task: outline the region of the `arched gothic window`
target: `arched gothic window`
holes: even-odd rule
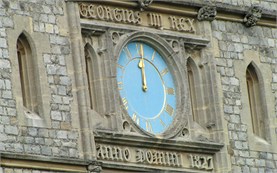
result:
[[[93,86],[94,77],[93,79],[93,71],[92,66],[93,68],[92,59],[93,57],[91,52],[90,49],[91,47],[88,45],[86,45],[85,48],[85,56],[86,76],[88,85],[89,97],[89,105],[91,109],[95,108],[93,106],[94,97]]]
[[[196,97],[195,84],[195,78],[194,80],[195,75],[195,71],[194,71],[192,66],[193,66],[192,62],[193,63],[191,59],[188,59],[187,66],[188,75],[189,89],[190,93],[191,105],[193,120],[196,121],[198,120],[198,114],[196,109],[197,107]]]
[[[25,35],[21,34],[18,39],[17,42],[17,50],[18,60],[20,79],[21,89],[23,102],[23,106],[29,110],[39,114],[39,110],[37,90],[36,85],[37,87],[36,78],[36,74],[33,60],[33,56],[31,48],[29,43]]]
[[[248,94],[249,104],[251,116],[252,121],[253,133],[258,136],[265,139],[266,137],[265,131],[266,125],[266,115],[264,114],[263,107],[263,100],[261,96],[261,91],[262,87],[261,86],[261,82],[258,77],[256,68],[255,67],[252,63],[250,63],[247,68],[246,73],[246,78]]]
[[[207,122],[206,112],[205,111],[207,110],[204,110],[205,106],[204,105],[203,91],[203,86],[199,71],[197,66],[195,62],[192,58],[189,57],[187,61],[187,69],[188,79],[190,98],[191,102],[192,116],[193,121],[196,122],[203,127],[205,127]]]

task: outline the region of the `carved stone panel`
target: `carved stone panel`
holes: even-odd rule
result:
[[[200,142],[185,142],[177,141],[173,142],[169,140],[163,140],[163,143],[159,143],[159,139],[153,139],[145,138],[140,136],[136,136],[117,134],[113,133],[113,134],[98,131],[95,137],[96,141],[96,155],[97,159],[103,163],[103,167],[109,167],[109,165],[124,165],[125,168],[132,169],[137,171],[162,170],[181,172],[188,171],[186,172],[194,171],[211,172],[214,168],[214,159],[213,154],[220,149],[222,145],[214,143],[208,142],[204,143]]]

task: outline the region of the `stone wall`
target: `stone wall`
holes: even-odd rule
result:
[[[13,152],[23,154],[27,154],[47,156],[73,158],[79,158],[78,147],[78,139],[79,135],[77,130],[72,127],[71,110],[71,103],[73,99],[71,91],[71,81],[67,72],[66,59],[70,57],[70,41],[68,35],[68,29],[65,14],[65,2],[62,0],[49,0],[45,1],[37,0],[20,1],[14,0],[1,0],[0,3],[0,90],[0,150],[4,152]],[[41,33],[50,43],[50,45],[34,45],[38,47],[50,46],[50,52],[46,51],[34,58],[42,59],[45,65],[38,67],[47,75],[46,88],[50,90],[51,98],[48,102],[50,108],[47,115],[42,116],[51,118],[50,123],[44,127],[28,127],[23,124],[20,124],[19,115],[23,110],[16,110],[16,100],[17,96],[13,89],[17,85],[21,84],[12,82],[12,73],[14,73],[14,62],[11,62],[11,52],[8,51],[10,37],[17,37],[20,35],[8,35],[8,30],[13,30],[15,27],[14,19],[16,15],[20,16],[29,20],[28,26],[33,30],[29,34],[32,39],[37,41],[43,38],[33,38],[32,33]],[[11,169],[7,169],[6,172],[12,172]],[[38,50],[31,50],[35,52]]]
[[[245,116],[251,116],[243,113],[245,113],[244,109],[248,109],[245,103],[242,99],[243,95],[248,95],[242,89],[243,82],[240,80],[242,76],[237,76],[238,72],[236,72],[238,63],[242,63],[254,57],[248,57],[244,52],[248,50],[255,51],[254,55],[256,55],[261,64],[267,65],[270,73],[266,74],[262,74],[265,80],[270,81],[265,83],[271,90],[271,96],[275,102],[269,103],[273,109],[269,111],[269,116],[271,120],[276,119],[277,115],[276,103],[277,97],[276,87],[277,57],[276,43],[277,35],[277,29],[258,26],[251,28],[244,27],[243,24],[239,23],[220,21],[212,21],[213,39],[213,46],[218,47],[219,51],[215,53],[217,61],[217,70],[220,75],[223,95],[224,111],[226,121],[228,121],[229,146],[232,163],[232,168],[234,173],[245,172],[249,172],[253,173],[258,172],[277,172],[277,153],[264,151],[261,149],[257,150],[250,144],[254,142],[249,135],[250,131],[251,122],[247,121],[244,121]],[[277,132],[273,124],[273,133]],[[271,78],[271,70],[274,76]],[[263,147],[267,147],[265,143]],[[275,140],[276,136],[272,139]],[[244,69],[239,69],[243,71]]]
[[[50,173],[47,171],[40,171],[36,170],[24,169],[20,169],[6,168],[0,168],[0,173]],[[63,173],[61,172],[50,172],[53,173]]]
[[[76,98],[73,99],[72,82],[73,71],[69,71],[72,67],[71,43],[69,32],[70,26],[67,21],[65,0],[0,0],[0,152],[33,155],[69,159],[67,158],[82,159],[83,155],[80,141],[79,122],[73,120],[78,119]],[[231,157],[232,171],[236,173],[245,172],[262,172],[272,173],[277,172],[277,157],[276,140],[277,128],[275,123],[277,115],[277,29],[273,28],[258,26],[247,28],[241,23],[217,20],[211,22],[213,55],[216,59],[218,76],[221,82],[219,94],[221,92],[225,119],[227,123],[228,143],[225,144],[229,153],[223,156]],[[49,117],[49,123],[44,127],[31,127],[21,122],[20,116],[24,115],[23,110],[17,109],[17,100],[18,96],[14,89],[20,82],[14,82],[12,78],[15,68],[14,62],[11,60],[16,52],[10,52],[11,37],[16,37],[20,35],[9,35],[10,31],[15,30],[17,25],[15,21],[16,16],[21,16],[17,19],[26,19],[31,39],[38,41],[45,38],[50,45],[34,45],[43,51],[36,57],[42,61],[43,65],[39,67],[45,75],[47,80],[43,82],[45,88],[50,91],[47,102],[49,109],[43,117]],[[251,62],[252,58],[260,67],[265,80],[268,108],[268,117],[272,142],[264,143],[264,148],[253,144],[257,138],[253,137],[249,113],[245,100],[246,93],[243,79],[244,75],[238,71],[247,62]],[[212,0],[211,3],[222,7],[228,5],[237,6],[241,9],[257,4],[269,11],[277,10],[277,3],[273,0]],[[38,171],[26,169],[0,168],[0,172],[33,173],[45,173],[48,171]],[[184,2],[207,4],[205,0],[184,0]],[[32,37],[38,33],[43,37]],[[43,49],[49,46],[49,51]]]
[[[253,5],[257,5],[263,8],[264,10],[269,11],[276,11],[277,7],[276,1],[274,0],[184,0],[181,2],[177,2],[180,3],[186,3],[199,4],[203,4],[207,5],[208,4],[212,4],[219,7],[226,7],[226,5],[230,6],[237,7],[237,9],[246,8],[250,7]],[[166,0],[169,1],[171,0]]]

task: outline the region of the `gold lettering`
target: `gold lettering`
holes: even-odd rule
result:
[[[129,61],[130,60],[132,59],[132,56],[128,48],[129,47],[124,47],[123,51],[124,51]]]
[[[153,155],[151,151],[149,150],[147,150],[145,155],[147,156],[145,157],[148,164],[152,164],[153,162]]]
[[[94,18],[96,18],[95,9],[94,11],[95,7],[94,5],[89,5],[88,8],[89,17],[92,18],[96,19]]]
[[[135,23],[135,19],[134,12],[130,10],[131,11],[127,11],[127,22],[130,23]]]
[[[141,163],[145,161],[145,158],[143,150],[139,149],[137,149],[136,152],[136,162]]]
[[[190,26],[190,30],[189,28],[190,32],[195,32],[194,23],[193,25],[194,19],[189,19],[187,20]]]
[[[167,94],[171,95],[175,95],[175,91],[174,88],[168,88],[166,89],[167,93]]]
[[[170,71],[166,68],[160,72],[161,76],[167,75],[166,74]]]
[[[173,107],[168,104],[166,104],[165,110],[171,117],[173,115],[174,111]]]
[[[118,82],[118,90],[122,90],[123,88],[123,82]]]
[[[134,13],[135,17],[135,24],[141,24],[142,22],[142,20],[140,16],[140,12],[136,12]]]
[[[143,14],[139,11],[130,10],[122,8],[117,8],[109,6],[97,5],[92,4],[80,3],[79,6],[80,16],[84,18],[96,19],[108,21],[112,21],[126,23],[131,24],[140,25],[144,22],[142,22],[141,14]],[[169,28],[176,31],[191,32],[195,32],[195,24],[194,19],[189,18],[172,16],[168,16],[169,24],[168,28]],[[164,25],[163,15],[158,13],[147,13],[148,18],[147,25],[154,28],[163,29]]]
[[[119,64],[117,64],[117,67],[121,69],[125,69],[123,68],[125,67]]]
[[[193,32],[195,32],[194,23],[193,24],[194,20],[195,19],[185,18],[178,18],[178,19],[174,16],[169,16],[171,27],[171,29],[178,31]]]
[[[153,62],[155,57],[156,51],[153,51],[152,57],[151,60]]]
[[[128,102],[126,98],[124,98],[126,97],[122,98],[122,101],[124,106],[127,111],[128,109]]]
[[[79,6],[80,13],[81,17],[86,17],[87,19],[88,15],[88,5],[81,3]]]
[[[208,156],[194,155],[190,154],[189,156],[190,156],[191,163],[191,167],[194,168],[200,169],[211,170],[213,169],[213,161],[211,156],[206,157]]]
[[[139,125],[140,121],[139,117],[134,113],[132,116],[132,120],[137,124]]]
[[[125,22],[126,22],[126,13],[129,11],[127,10],[122,10],[122,14],[123,18],[122,21]]]
[[[108,21],[109,20],[113,21],[112,12],[110,8],[111,7],[104,7],[105,11],[105,17]]]
[[[116,8],[113,10],[113,14],[115,21],[119,22],[122,21],[122,17],[123,19],[121,11],[123,10]]]
[[[98,6],[96,9],[97,15],[98,18],[103,20],[105,16],[104,9],[102,6]]]
[[[131,159],[131,152],[128,148],[124,148],[123,153],[123,157],[125,161],[129,161],[130,163]]]
[[[169,16],[170,21],[171,25],[171,28],[174,30],[179,30],[178,27],[177,20],[175,16]]]
[[[166,127],[166,124],[162,121],[161,117],[159,120],[161,125],[164,127]]]
[[[163,24],[162,26],[162,18],[160,14],[154,13],[148,13],[148,18],[149,16],[150,23],[149,25],[156,28],[162,28]]]
[[[146,120],[146,131],[149,132],[153,132],[151,123],[149,122],[151,121]]]

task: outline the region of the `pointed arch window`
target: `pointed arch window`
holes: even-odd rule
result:
[[[33,60],[33,56],[31,48],[29,43],[25,35],[21,34],[18,39],[17,42],[17,51],[19,70],[20,80],[23,103],[23,106],[29,110],[39,114],[39,110],[38,99],[36,84],[37,86],[36,79],[36,74]]]
[[[189,91],[191,103],[192,117],[193,121],[204,127],[206,126],[207,120],[205,109],[203,93],[203,85],[198,67],[193,59],[189,57],[187,61],[187,69],[188,81]]]
[[[92,48],[88,45],[86,45],[85,48],[85,58],[86,76],[88,85],[87,88],[88,86],[89,96],[89,105],[92,110],[94,108],[93,104],[94,99],[92,98],[94,98],[93,85],[94,78],[93,77],[93,67],[92,69],[93,65],[92,59],[93,57],[91,51]]]
[[[195,75],[195,71],[194,71],[192,66],[193,66],[192,62],[193,63],[191,59],[188,59],[187,66],[188,75],[189,89],[190,93],[191,105],[193,120],[196,121],[198,120],[198,115],[196,114],[198,114],[196,110],[197,106],[196,98],[195,83],[195,78],[194,80]]]
[[[256,135],[262,138],[266,139],[266,135],[265,131],[266,125],[266,117],[265,113],[263,109],[263,100],[261,96],[262,92],[261,91],[262,87],[261,86],[261,82],[257,73],[257,69],[255,67],[252,63],[250,63],[247,68],[246,73],[246,77],[247,87],[248,93],[249,105],[251,116],[253,132]]]

